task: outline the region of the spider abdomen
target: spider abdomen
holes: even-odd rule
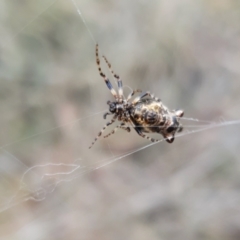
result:
[[[156,101],[153,99],[143,99],[137,103],[130,111],[130,115],[131,119],[135,126],[137,131],[148,133],[158,133],[163,135],[167,142],[172,143],[174,139],[175,132],[180,131],[182,128],[179,123],[177,117],[182,117],[183,113],[183,110],[173,111],[169,111],[168,108],[163,105],[161,101]]]
[[[158,113],[158,112],[151,110],[148,111],[147,110],[144,117],[147,124],[152,125],[158,123],[161,118],[159,114]]]
[[[165,124],[166,119],[163,114],[163,106],[161,102],[158,102],[151,99],[145,99],[143,100],[138,102],[135,107],[131,109],[130,113],[131,119],[135,125],[143,131],[146,132],[159,132],[161,127],[161,126]]]

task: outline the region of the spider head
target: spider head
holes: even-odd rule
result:
[[[116,112],[117,106],[116,108],[116,103],[114,102],[108,101],[107,103],[109,106],[109,112],[114,113]]]

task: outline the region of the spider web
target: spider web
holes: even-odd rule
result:
[[[239,142],[239,71],[237,63],[239,56],[235,53],[239,43],[234,37],[239,27],[235,24],[237,16],[227,21],[224,17],[219,19],[232,29],[225,27],[223,36],[221,23],[216,24],[215,19],[219,20],[210,10],[216,7],[209,6],[206,20],[200,25],[202,19],[205,5],[192,5],[193,9],[180,18],[174,15],[183,9],[183,5],[159,4],[153,1],[147,4],[143,1],[130,3],[109,1],[105,3],[71,0],[26,2],[26,7],[19,9],[16,2],[2,3],[1,33],[1,88],[0,92],[2,116],[1,121],[2,130],[1,139],[1,199],[0,210],[3,218],[11,220],[1,230],[1,235],[6,239],[18,238],[43,239],[53,231],[56,239],[64,239],[82,233],[82,239],[93,239],[99,230],[101,238],[111,237],[117,231],[121,237],[128,229],[123,230],[127,220],[132,231],[131,239],[139,239],[139,234],[159,240],[156,230],[161,217],[157,217],[152,213],[157,209],[179,209],[187,215],[194,212],[186,223],[189,227],[189,232],[194,236],[198,225],[209,223],[213,219],[235,209],[239,210],[238,204],[240,199],[236,186],[239,172],[238,150]],[[150,143],[132,131],[128,134],[119,130],[116,134],[105,140],[99,139],[91,150],[87,148],[105,123],[101,116],[107,111],[105,102],[112,97],[98,73],[95,61],[95,45],[97,41],[100,45],[100,50],[110,61],[114,69],[123,79],[125,96],[132,87],[150,91],[161,98],[164,104],[171,109],[177,107],[185,110],[185,117],[181,120],[185,130],[177,135],[174,144],[167,144],[164,140],[159,143]],[[179,221],[170,213],[160,229],[163,236],[187,234],[175,228]],[[55,219],[56,215],[60,216],[55,224],[49,224],[50,230],[35,237],[50,219]],[[72,222],[59,238],[57,231],[59,227],[67,225],[66,215]],[[140,226],[145,229],[153,222],[151,229],[144,232],[134,229]],[[145,223],[140,214],[149,215],[150,220]],[[102,62],[103,68],[113,83],[114,80]],[[234,226],[240,221],[238,217],[233,219],[229,218]],[[102,211],[107,211],[106,216],[102,217]],[[208,196],[212,192],[216,193],[214,197]],[[210,33],[203,35],[204,30]],[[100,218],[104,221],[99,225]],[[8,225],[14,226],[9,230]]]

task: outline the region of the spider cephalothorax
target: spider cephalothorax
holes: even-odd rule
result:
[[[103,77],[107,86],[111,92],[115,100],[106,102],[109,106],[109,112],[104,114],[104,119],[106,119],[107,115],[113,115],[111,121],[106,124],[92,143],[90,149],[107,127],[117,120],[122,122],[114,128],[110,133],[104,136],[105,138],[115,133],[118,128],[120,128],[129,132],[131,130],[129,126],[133,127],[138,134],[142,137],[154,142],[161,141],[151,138],[143,133],[158,133],[162,135],[168,143],[172,143],[174,140],[175,133],[182,131],[182,127],[179,122],[179,118],[183,116],[184,112],[181,110],[174,110],[170,111],[167,107],[162,104],[161,100],[157,98],[152,94],[148,92],[142,93],[141,94],[142,90],[135,90],[131,92],[127,98],[123,97],[122,81],[119,76],[114,73],[108,60],[103,55],[103,58],[107,64],[110,70],[113,75],[117,80],[118,88],[118,92],[115,91],[110,81],[102,71],[100,66],[100,62],[98,54],[98,45],[96,45],[96,60],[101,77]],[[131,101],[129,100],[137,93],[141,93],[140,95]]]
[[[117,113],[119,114],[124,111],[124,107],[123,103],[114,102],[108,101],[107,103],[109,106],[109,112],[113,114],[117,114]]]

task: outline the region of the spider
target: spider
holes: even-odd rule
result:
[[[122,81],[119,75],[115,74],[111,67],[111,65],[105,56],[102,56],[106,63],[110,71],[114,77],[117,81],[118,90],[116,92],[112,85],[110,81],[102,71],[101,69],[99,56],[98,51],[98,43],[96,46],[96,61],[98,68],[99,74],[104,80],[107,86],[114,98],[114,101],[108,101],[107,103],[109,106],[109,111],[102,116],[106,119],[108,115],[113,115],[112,119],[108,122],[106,124],[98,134],[98,135],[94,140],[89,148],[91,148],[98,139],[103,133],[105,129],[117,120],[121,123],[115,127],[110,133],[104,136],[104,138],[108,137],[116,132],[119,128],[129,132],[131,131],[130,127],[126,124],[130,124],[137,133],[140,136],[149,140],[153,142],[158,142],[162,140],[151,138],[143,133],[158,133],[162,135],[168,143],[172,143],[174,140],[174,136],[176,132],[182,131],[183,127],[180,125],[179,120],[184,114],[183,110],[174,110],[170,111],[161,101],[161,100],[149,92],[143,92],[138,89],[131,92],[126,99],[123,94]],[[137,93],[142,93],[131,101],[130,102],[131,98]]]

